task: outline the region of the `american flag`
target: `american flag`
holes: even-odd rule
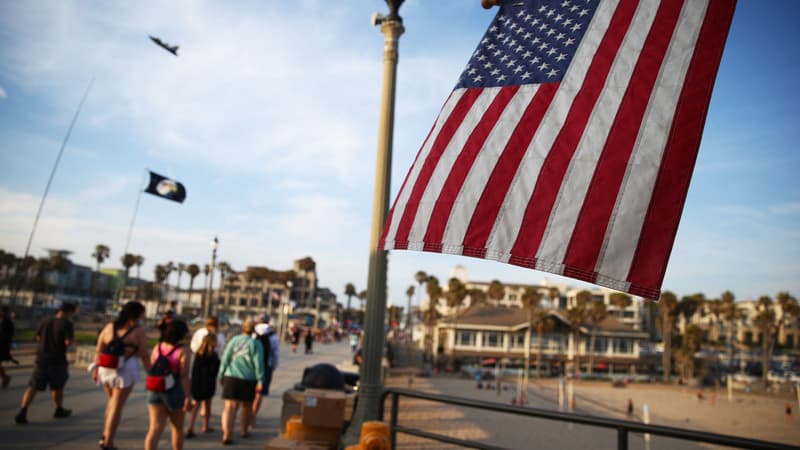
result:
[[[648,298],[658,298],[694,166],[713,85],[735,6],[735,0],[507,0],[501,7],[445,103],[408,174],[390,212],[379,247],[446,253],[490,259],[571,277]]]

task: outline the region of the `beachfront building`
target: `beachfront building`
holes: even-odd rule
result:
[[[314,262],[309,257],[294,261],[292,270],[272,270],[262,266],[250,266],[241,272],[231,271],[222,281],[220,288],[214,292],[213,299],[217,312],[233,317],[244,318],[255,315],[268,314],[275,316],[284,312],[284,305],[289,305],[290,313],[304,313],[316,315],[318,311],[329,318],[334,316],[337,308],[336,296],[330,289],[318,286],[318,280]]]
[[[588,323],[571,324],[565,313],[557,309],[547,309],[546,319],[547,325],[540,339],[535,326],[531,327],[526,312],[520,308],[477,305],[443,319],[436,324],[433,331],[433,347],[436,358],[453,362],[457,365],[478,365],[485,362],[502,361],[504,366],[522,368],[528,354],[531,370],[535,370],[540,350],[542,356],[539,368],[543,374],[574,373],[576,363],[583,374],[589,371],[590,357],[593,358],[593,372],[598,375],[607,374],[634,374],[638,371],[649,370],[649,359],[645,357],[647,334],[611,315],[595,326]],[[594,347],[590,346],[594,332]]]

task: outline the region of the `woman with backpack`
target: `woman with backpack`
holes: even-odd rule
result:
[[[122,410],[134,386],[140,379],[140,360],[146,370],[150,369],[149,352],[145,330],[137,324],[146,310],[140,302],[127,302],[122,308],[116,320],[104,326],[98,336],[96,350],[95,363],[91,371],[94,382],[102,385],[108,397],[104,418],[103,434],[99,444],[102,449],[114,449],[113,441],[121,418]]]
[[[217,338],[215,334],[209,333],[203,337],[200,345],[194,357],[191,376],[191,396],[194,401],[192,405],[188,430],[185,437],[190,438],[195,436],[193,429],[199,409],[203,406],[203,426],[202,431],[206,433],[214,431],[209,426],[211,406],[211,401],[216,391],[216,379],[220,364],[220,360],[216,352]]]
[[[242,437],[246,438],[250,436],[248,429],[251,419],[253,401],[255,397],[256,390],[261,391],[265,374],[263,345],[259,340],[252,337],[255,327],[253,320],[246,320],[242,327],[242,333],[232,338],[227,345],[222,359],[218,377],[223,387],[223,398],[225,403],[222,415],[223,445],[233,445],[232,436],[236,415],[240,407],[242,408],[241,426],[242,430]]]
[[[151,368],[148,372],[147,382],[148,396],[148,411],[150,420],[149,429],[144,445],[145,450],[154,450],[158,448],[158,443],[168,418],[171,430],[171,441],[173,450],[179,450],[183,448],[184,435],[183,430],[185,415],[190,409],[191,402],[189,397],[190,387],[189,379],[191,355],[191,350],[183,345],[188,335],[189,331],[185,321],[177,319],[168,323],[162,336],[163,340],[154,347],[151,357]]]

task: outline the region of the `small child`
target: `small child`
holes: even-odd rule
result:
[[[202,405],[203,426],[202,431],[206,433],[213,431],[209,426],[211,410],[211,400],[215,394],[217,381],[217,374],[220,364],[220,359],[216,352],[217,338],[215,333],[208,333],[203,339],[199,349],[195,356],[191,376],[191,395],[193,400],[188,430],[185,438],[191,438],[195,436],[193,429],[198,411]]]

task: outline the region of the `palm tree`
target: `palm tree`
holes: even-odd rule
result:
[[[690,324],[685,327],[682,340],[680,352],[682,361],[682,376],[690,379],[694,378],[694,361],[693,357],[698,348],[699,348],[705,334],[704,330],[695,324]]]
[[[158,287],[158,305],[157,310],[160,309],[162,297],[163,287],[164,282],[167,280],[169,273],[164,265],[155,265],[154,274],[155,282]]]
[[[754,322],[761,335],[760,337],[762,346],[762,376],[765,388],[768,387],[768,370],[774,343],[773,337],[777,334],[778,326],[772,299],[768,296],[761,296],[758,301],[758,305],[759,311],[755,317]]]
[[[669,291],[664,291],[659,298],[659,308],[661,316],[662,328],[663,350],[662,363],[664,374],[664,382],[668,383],[670,378],[671,370],[671,357],[672,335],[674,324],[679,312],[677,296]]]
[[[595,351],[596,332],[599,325],[608,315],[605,303],[602,301],[591,301],[587,310],[587,317],[592,325],[589,349],[589,364],[588,375],[593,376],[593,371]]]
[[[470,301],[470,306],[473,306],[485,304],[487,300],[487,293],[479,288],[473,288],[468,290],[468,294]]]
[[[365,302],[367,299],[368,295],[368,291],[367,290],[363,290],[358,293],[357,297],[359,298],[360,302],[360,311],[363,313],[365,310]]]
[[[426,289],[429,299],[428,308],[426,312],[427,335],[425,339],[426,354],[429,359],[433,354],[432,350],[433,338],[432,333],[433,327],[433,323],[436,319],[438,315],[437,306],[442,294],[442,289],[437,278],[434,276],[428,276]]]
[[[411,322],[412,314],[411,309],[412,299],[414,295],[415,291],[415,287],[410,284],[406,291],[406,294],[408,299],[407,303],[406,320],[406,329],[409,334],[410,340],[413,341],[413,331]]]
[[[174,263],[170,260],[165,266],[164,264],[164,268],[166,272],[166,278],[165,280],[167,285],[169,285],[169,278],[170,274],[174,271],[176,267]]]
[[[193,286],[195,278],[200,274],[200,267],[196,264],[193,263],[188,265],[186,269],[187,273],[190,277],[189,290],[189,296],[191,296],[193,290]]]
[[[110,256],[110,248],[103,244],[97,244],[94,251],[92,255],[96,262],[96,272],[100,272],[100,267],[103,262]],[[91,291],[93,296],[95,295],[95,291],[96,273],[93,273],[91,280]]]
[[[706,301],[704,294],[700,293],[697,293],[682,297],[678,305],[679,310],[684,320],[684,324],[688,325],[692,320],[692,318],[697,311],[702,308]]]
[[[580,327],[585,320],[587,313],[585,303],[578,303],[567,310],[567,317],[571,333],[572,333],[574,346],[574,372],[576,376],[580,375],[579,343],[580,337]]]
[[[135,264],[137,267],[137,278],[141,278],[140,271],[141,267],[144,263],[145,262],[145,258],[141,255],[134,255],[135,260]]]
[[[619,292],[615,292],[610,295],[610,304],[616,307],[618,316],[621,320],[624,316],[624,310],[632,304],[632,300],[630,296],[624,293]]]
[[[453,277],[448,280],[448,290],[446,294],[446,300],[448,308],[454,309],[453,315],[454,319],[454,340],[455,344],[453,348],[453,358],[455,361],[456,355],[456,351],[455,347],[458,342],[458,317],[459,309],[462,305],[467,294],[466,286],[457,278]]]
[[[543,347],[543,335],[545,331],[549,331],[553,326],[553,322],[549,312],[538,308],[533,317],[533,323],[537,333],[537,358],[536,377],[540,378],[540,369],[542,361]]]
[[[781,308],[781,315],[779,323],[779,333],[783,333],[786,326],[790,323],[792,318],[796,319],[800,314],[800,307],[797,300],[787,292],[779,292],[776,296],[776,300]]]
[[[557,287],[553,286],[551,286],[548,290],[548,295],[553,308],[557,308],[559,307],[560,291]]]
[[[125,277],[124,281],[123,286],[127,286],[128,281],[130,268],[136,263],[136,257],[130,253],[125,253],[121,258],[121,262],[125,270]]]
[[[417,293],[418,298],[417,299],[417,305],[421,305],[422,285],[428,281],[429,275],[425,272],[420,270],[415,273],[414,278],[418,284]]]
[[[527,314],[527,323],[525,341],[525,361],[523,377],[523,386],[524,392],[527,392],[530,364],[531,333],[533,325],[533,315],[541,302],[542,296],[537,290],[529,286],[525,288],[521,298],[523,308]],[[538,372],[538,362],[537,364],[537,374]]]
[[[356,289],[353,283],[346,283],[344,294],[347,296],[346,313],[346,320],[350,320],[351,316],[351,298],[357,295]]]
[[[183,263],[178,263],[177,266],[178,279],[177,280],[177,289],[179,293],[180,291],[180,283],[182,275],[186,270],[187,266]]]
[[[490,282],[488,290],[488,298],[497,302],[501,300],[505,297],[505,286],[498,280],[494,280]]]
[[[740,317],[740,312],[735,304],[735,295],[730,291],[726,291],[721,294],[721,311],[720,316],[725,325],[727,337],[727,343],[726,343],[728,358],[728,369],[730,370],[733,360],[734,326],[738,321]]]

